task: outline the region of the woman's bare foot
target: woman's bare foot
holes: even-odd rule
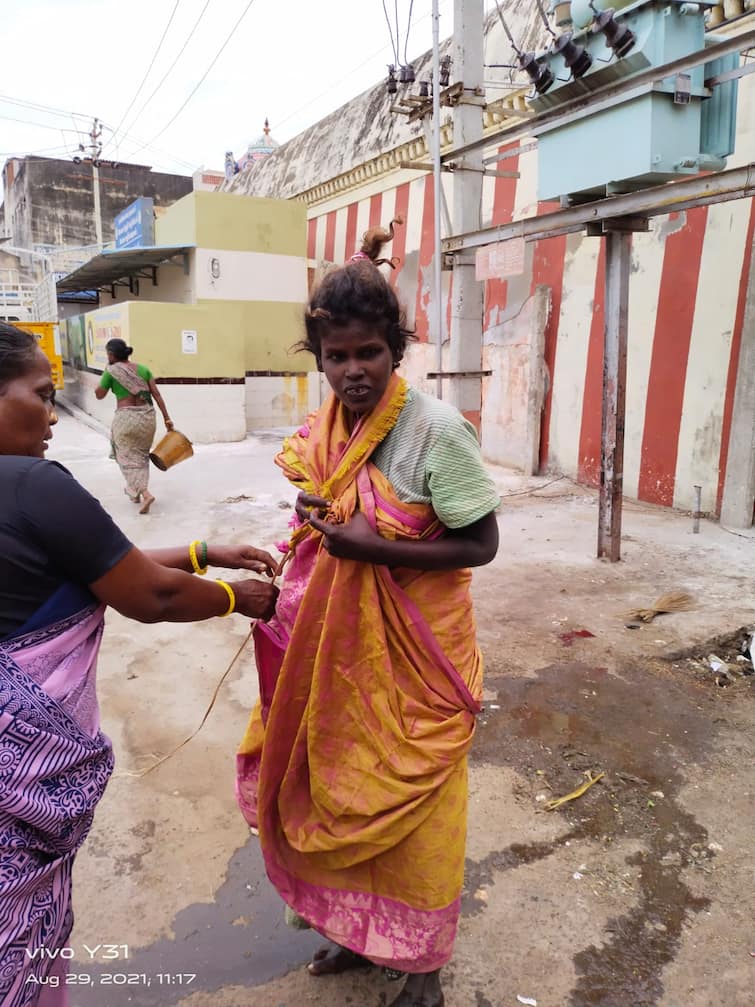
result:
[[[137,493],[136,495],[132,495],[127,487],[124,487],[124,492],[132,503],[139,503],[141,499],[141,493]]]
[[[142,494],[142,505],[139,510],[139,514],[147,514],[152,504],[155,500],[155,498],[149,491],[145,490]]]
[[[312,961],[307,967],[310,974],[316,976],[339,973],[350,970],[370,967],[372,963],[367,959],[355,952],[337,945],[333,944],[322,948],[315,952]]]
[[[444,997],[440,983],[439,969],[431,973],[421,974],[410,974],[402,991],[396,999],[391,1003],[389,1007],[444,1007]]]

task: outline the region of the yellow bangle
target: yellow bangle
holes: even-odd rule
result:
[[[229,602],[229,606],[226,612],[222,613],[222,617],[227,617],[235,611],[236,601],[235,594],[229,583],[219,579],[215,582],[220,585],[228,595]]]
[[[197,547],[202,545],[201,540],[194,540],[189,547],[189,554],[192,567],[194,573],[204,576],[207,572],[208,566],[201,567],[197,555]]]

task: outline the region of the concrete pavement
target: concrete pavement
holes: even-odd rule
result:
[[[643,506],[627,505],[623,563],[612,566],[594,559],[597,516],[595,493],[564,481],[530,480],[499,470],[493,473],[506,497],[500,513],[501,548],[495,563],[475,574],[475,597],[486,666],[486,701],[471,760],[467,881],[456,957],[445,972],[446,1007],[503,1007],[527,996],[543,1007],[570,1005],[729,1007],[750,1003],[752,887],[746,871],[751,849],[753,677],[741,677],[720,688],[700,658],[735,644],[714,639],[755,622],[752,573],[755,545],[706,521],[694,536],[690,517]],[[265,878],[257,845],[237,811],[233,794],[233,756],[257,690],[248,649],[232,670],[201,733],[147,777],[136,775],[196,729],[218,681],[246,636],[248,625],[240,618],[177,626],[142,626],[110,612],[98,673],[103,724],[116,746],[117,767],[76,868],[71,1007],[120,1007],[127,1004],[199,1007],[288,1007],[308,1001],[341,1007],[386,1004],[397,990],[373,972],[314,980],[302,969],[318,939],[284,927],[279,901]],[[284,535],[294,493],[272,463],[282,432],[263,433],[238,444],[198,446],[194,459],[151,479],[157,502],[145,518],[128,501],[102,435],[63,415],[49,455],[67,465],[140,547],[186,544],[193,538],[249,542],[269,548]],[[624,612],[677,586],[694,594],[695,608],[630,631]],[[582,783],[589,769],[607,774],[582,797],[549,814],[544,803]]]

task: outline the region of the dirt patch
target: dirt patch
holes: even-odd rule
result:
[[[607,920],[603,942],[583,947],[572,956],[577,978],[566,1003],[578,1007],[649,1007],[661,1001],[664,969],[674,958],[691,919],[711,904],[708,896],[699,894],[689,885],[690,872],[706,872],[721,846],[710,840],[707,829],[684,808],[678,796],[687,778],[686,766],[709,764],[715,757],[721,693],[705,688],[690,672],[684,660],[621,664],[617,673],[579,663],[552,665],[539,670],[533,678],[510,678],[488,671],[487,686],[497,697],[484,705],[472,757],[473,762],[513,767],[520,781],[513,799],[529,804],[533,814],[559,815],[566,827],[555,841],[513,844],[478,861],[468,861],[462,913],[469,917],[486,912],[484,894],[499,873],[549,858],[565,847],[587,839],[607,851],[617,842],[632,840],[638,850],[625,859],[625,871],[603,864],[599,851],[585,870],[592,887],[626,887],[626,911]],[[569,793],[594,773],[606,774],[582,796],[551,812],[543,810],[548,800]],[[737,645],[738,635],[730,633],[732,649]],[[582,880],[582,871],[574,871],[574,880]]]

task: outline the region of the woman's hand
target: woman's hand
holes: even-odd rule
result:
[[[296,498],[295,511],[300,520],[304,523],[310,520],[311,515],[310,510],[315,509],[321,513],[317,516],[324,517],[330,506],[330,502],[321,497],[305,493],[301,491]]]
[[[278,589],[271,584],[255,579],[242,580],[231,584],[236,600],[235,612],[248,617],[265,621],[269,620],[274,613],[276,601],[278,596]]]
[[[375,532],[363,514],[357,511],[347,523],[341,524],[329,523],[311,514],[309,518],[311,526],[322,533],[324,547],[334,557],[378,564],[384,562],[381,553],[385,540]]]
[[[174,429],[174,424],[172,420],[165,416],[164,421],[166,429],[166,430],[171,431]]]
[[[267,552],[246,544],[219,546],[208,546],[207,555],[207,562],[209,566],[230,569],[244,569],[266,574],[271,577],[275,576],[278,572],[278,564],[272,556]]]

